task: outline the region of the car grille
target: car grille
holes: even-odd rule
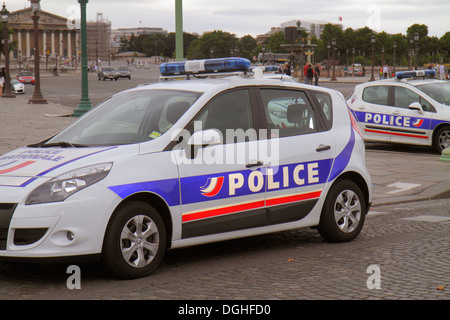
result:
[[[10,223],[11,220],[15,209],[17,205],[18,204],[12,203],[0,203],[0,250],[6,250],[6,244],[8,235],[8,231]]]
[[[14,245],[18,246],[23,245],[28,245],[36,242],[42,238],[44,236],[48,229],[46,228],[32,228],[28,229],[15,229],[14,238]]]

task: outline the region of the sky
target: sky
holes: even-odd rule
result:
[[[292,20],[316,20],[342,24],[346,28],[350,27],[354,29],[362,28],[366,26],[378,32],[384,31],[391,34],[400,33],[405,34],[408,27],[415,23],[428,25],[429,36],[435,36],[440,37],[450,30],[450,0],[315,0],[183,0],[183,28],[184,32],[201,34],[208,31],[221,30],[234,34],[238,37],[249,35],[255,37],[260,34],[268,33],[271,27],[278,27],[284,22]],[[111,21],[112,29],[126,27],[159,27],[171,32],[175,32],[175,0],[89,0],[87,6],[87,20],[92,21],[96,20],[97,13],[103,13],[104,18]],[[79,17],[79,4],[77,0],[41,0],[41,9],[70,19]],[[9,11],[19,10],[29,6],[29,0],[4,0]]]

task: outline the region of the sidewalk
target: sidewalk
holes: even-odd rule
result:
[[[366,162],[373,181],[374,200],[373,202],[374,208],[381,205],[441,198],[450,198],[450,161],[439,161],[440,155],[429,153],[415,153],[391,151],[385,149],[377,150],[369,147],[366,152]],[[51,103],[39,105],[28,104],[28,99],[19,96],[15,98],[0,98],[0,155],[29,144],[41,141],[54,135],[77,119],[70,116],[73,112],[72,108]]]
[[[28,104],[28,100],[20,95],[15,98],[0,98],[0,155],[31,143],[36,143],[52,136],[68,125],[76,120],[76,118],[68,117],[60,117],[66,115],[72,115],[73,109],[51,103],[45,104]]]

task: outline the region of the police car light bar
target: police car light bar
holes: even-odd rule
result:
[[[436,71],[432,69],[427,69],[425,70],[416,70],[404,71],[396,72],[395,75],[396,79],[400,80],[403,79],[413,78],[422,77],[435,77]]]
[[[160,72],[162,76],[186,76],[198,74],[203,75],[208,74],[238,72],[236,71],[247,72],[250,68],[250,60],[243,58],[217,58],[213,59],[195,60],[185,61],[181,61],[164,63],[160,65]]]

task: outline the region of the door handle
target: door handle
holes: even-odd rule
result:
[[[253,162],[246,164],[246,168],[249,168],[258,166],[262,166],[264,163],[261,161],[255,161],[257,162]]]
[[[330,145],[326,145],[320,144],[316,149],[317,153],[318,152],[329,150],[331,149],[331,146]]]

